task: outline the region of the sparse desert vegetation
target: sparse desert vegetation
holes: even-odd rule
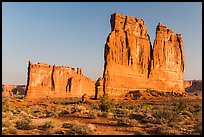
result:
[[[48,99],[41,101],[34,100],[32,101],[25,100],[24,98],[12,97],[2,97],[2,134],[5,135],[109,135],[182,135],[198,135],[202,134],[202,97],[192,94],[182,96],[155,95],[155,98],[145,99],[142,97],[136,99],[124,97],[111,99],[106,93],[105,96],[97,100],[90,100],[82,103],[81,98]]]

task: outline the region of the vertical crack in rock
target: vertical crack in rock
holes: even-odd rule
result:
[[[179,47],[181,55],[181,66],[183,73],[185,69],[184,53],[184,48],[181,36],[180,34],[175,35],[177,36],[178,44],[179,42]]]
[[[129,66],[130,55],[130,52],[128,40],[128,36],[126,35],[128,35],[126,31],[125,32],[125,39],[126,47],[125,47],[127,51],[127,55],[126,55],[128,60],[126,61]]]
[[[147,34],[148,36],[149,41],[150,43],[149,42],[150,46],[150,57],[148,59],[148,78],[149,78],[151,70],[151,65],[153,61],[153,51],[151,43],[149,34]]]
[[[68,79],[67,82],[66,89],[66,93],[67,91],[71,92],[71,88],[72,80],[73,77],[72,77]]]
[[[55,64],[52,68],[51,79],[51,90],[54,91],[55,89],[54,76],[54,72]]]
[[[27,71],[28,69],[27,78],[27,82],[25,95],[27,95],[27,93],[30,83],[29,85],[30,81],[30,67],[32,62],[29,60],[28,63],[28,67]]]

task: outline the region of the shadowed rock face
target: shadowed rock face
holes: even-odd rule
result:
[[[202,91],[202,80],[187,80],[189,81],[184,81],[184,83],[185,91],[188,92]]]
[[[82,74],[81,68],[77,68],[77,72],[75,72],[75,69],[70,67],[62,66],[56,66],[48,65],[44,63],[41,63],[35,64],[29,61],[28,67],[27,92],[26,98],[43,98],[48,96],[49,97],[58,97],[81,96],[85,93],[88,95],[93,95],[95,88],[95,82],[90,79]]]
[[[2,85],[2,95],[5,96],[22,95],[25,95],[26,89],[26,85]]]
[[[153,49],[152,50],[150,39],[145,25],[143,20],[133,17],[123,15],[121,14],[115,13],[111,15],[111,32],[108,37],[105,46],[105,53],[104,57],[105,61],[103,77],[104,80],[103,87],[104,92],[106,92],[112,95],[120,95],[133,90],[140,89],[150,89],[164,91],[169,91],[184,92],[183,81],[183,75],[185,63],[184,58],[184,49],[181,35],[179,34],[174,35],[173,31],[164,26],[159,23],[156,29],[156,37],[154,43]]]

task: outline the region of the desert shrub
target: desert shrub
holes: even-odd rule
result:
[[[6,118],[2,118],[2,127],[9,127],[11,124],[10,120],[9,120]]]
[[[46,118],[47,114],[46,116],[46,113],[39,113],[37,117],[40,118]]]
[[[13,127],[9,127],[8,130],[9,133],[12,134],[16,134],[17,132],[16,128]]]
[[[59,115],[59,116],[63,116],[67,114],[68,114],[72,113],[68,110],[62,110]]]
[[[117,103],[116,105],[115,103],[115,108],[128,109],[133,109],[137,106],[130,105],[126,105],[122,103]]]
[[[197,123],[194,127],[194,132],[193,133],[198,135],[202,135],[202,122],[201,121]]]
[[[144,119],[145,115],[144,117],[144,114],[138,113],[137,114],[133,113],[134,114],[130,114],[129,117],[132,119],[140,120]]]
[[[110,102],[109,95],[106,93],[105,93],[101,101],[100,106],[100,110],[103,111],[109,112],[112,107],[113,106],[111,100]]]
[[[9,104],[5,102],[2,102],[2,112],[10,111],[9,110]]]
[[[94,119],[96,119],[98,117],[98,113],[95,111],[89,111],[89,112],[88,116],[89,114],[89,118]]]
[[[51,117],[55,117],[56,118],[60,116],[56,113],[56,112],[52,112]]]
[[[30,125],[30,123],[31,121],[27,119],[23,119],[25,120],[20,120],[16,121],[16,126],[14,126],[18,129],[25,130],[30,130],[36,128],[32,125]]]
[[[82,104],[82,102],[80,101],[72,101],[58,102],[54,101],[51,103],[59,105],[63,105],[76,104]]]
[[[16,134],[17,130],[13,127],[4,128],[6,127],[2,128],[2,135],[12,135]]]
[[[154,124],[152,123],[148,123],[144,125],[146,125],[146,128],[150,128],[154,127]]]
[[[112,110],[114,114],[118,115],[122,115],[126,116],[131,114],[131,110],[127,109],[116,108]]]
[[[39,133],[41,135],[54,135],[55,133],[56,132],[52,129],[48,129],[44,130],[40,130]]]
[[[187,125],[191,125],[191,122],[186,121],[184,124]]]
[[[154,109],[153,108],[153,106],[148,104],[142,104],[139,106],[140,110],[144,110],[145,111]]]
[[[89,135],[93,133],[94,131],[92,127],[84,125],[74,124],[73,124],[70,129],[71,130],[66,133],[69,135]]]
[[[162,126],[158,126],[155,130],[155,133],[159,135],[171,135],[172,134],[169,127],[168,127],[164,125],[160,125]]]
[[[12,122],[11,122],[14,118],[15,120],[15,117],[12,112],[8,111],[6,112],[2,112],[2,126],[9,127],[10,126]]]
[[[42,112],[40,110],[36,109],[37,110],[33,110],[33,113],[37,113]]]
[[[165,109],[162,109],[154,111],[152,115],[156,118],[159,122],[160,123],[166,124],[170,122],[180,122],[182,119],[181,115],[178,114],[178,113],[171,110]]]
[[[175,127],[176,125],[176,123],[174,122],[169,122],[168,125],[168,127]]]
[[[195,104],[194,107],[195,108],[201,109],[203,107],[199,104]]]
[[[79,112],[77,113],[85,114],[89,112],[87,108],[85,106],[79,105],[77,105],[71,108],[72,113]]]
[[[57,130],[57,132],[56,130],[54,134],[59,135],[64,135],[66,132],[62,130]]]
[[[202,106],[200,104],[196,104],[193,106],[194,107],[190,109],[191,112],[194,113],[192,112],[198,113],[202,111]]]
[[[71,128],[73,124],[69,122],[66,122],[62,124],[62,127],[65,128]]]
[[[127,126],[135,127],[138,123],[137,120],[133,119],[123,118],[119,120],[116,122],[120,125]]]
[[[172,104],[174,105],[174,110],[179,111],[189,110],[188,109],[188,104],[187,106],[186,102],[178,102],[180,103],[176,103]]]
[[[101,112],[103,113],[99,113],[98,116],[109,118],[112,118],[114,114],[110,112]]]
[[[8,101],[9,103],[9,97],[2,97],[2,112],[4,112],[9,111],[9,106],[10,108]]]
[[[46,110],[45,111],[44,113],[47,115],[44,117],[58,117],[58,114],[54,112]]]
[[[146,116],[140,121],[143,123],[151,123],[156,124],[160,124],[162,123],[158,121],[155,117],[151,116]]]
[[[94,109],[100,109],[99,105],[97,104],[91,104],[91,107]]]
[[[36,116],[35,112],[34,114],[32,108],[28,107],[25,107],[20,113],[20,115],[24,117],[35,118]]]
[[[193,117],[192,113],[186,110],[182,111],[182,113],[181,111],[182,115],[186,115],[191,118]]]
[[[153,116],[149,114],[145,113],[135,113],[137,114],[134,113],[132,114],[131,115],[130,113],[129,118],[138,120],[139,122],[143,124],[146,123],[160,124],[161,123],[157,120],[159,119],[157,119]]]
[[[29,118],[28,112],[27,114],[24,110],[22,110],[19,115],[20,117],[25,118]]]
[[[134,131],[134,135],[147,135],[146,131],[141,130],[139,131]]]
[[[53,125],[52,121],[47,121],[42,125],[38,126],[37,129],[42,130],[46,130],[52,128],[54,128],[54,123]]]
[[[2,135],[8,135],[9,133],[8,128],[4,127],[2,127]]]
[[[11,108],[11,112],[14,114],[20,114],[21,111],[16,107],[15,106],[12,110]]]
[[[25,96],[23,95],[15,95],[14,98],[18,100],[20,100],[24,99]]]

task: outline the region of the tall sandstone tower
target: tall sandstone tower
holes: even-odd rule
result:
[[[184,48],[181,35],[179,34],[174,35],[173,31],[164,26],[159,23],[156,29],[156,37],[154,42],[153,49],[152,48],[149,35],[148,35],[146,26],[144,25],[144,21],[141,19],[116,13],[111,15],[111,32],[108,37],[105,46],[105,52],[104,58],[105,60],[103,78],[103,88],[104,92],[112,96],[115,96],[127,93],[127,92],[136,90],[141,89],[147,89],[163,91],[172,91],[181,93],[184,92],[183,82],[184,64]]]

